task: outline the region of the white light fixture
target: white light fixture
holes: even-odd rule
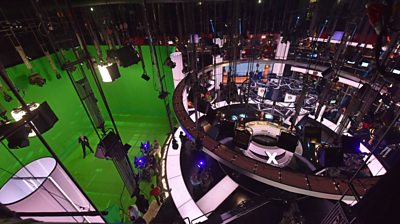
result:
[[[362,62],[361,65],[361,67],[368,67],[369,65],[370,64],[366,62]]]
[[[262,35],[261,38],[262,39],[266,39],[267,36],[266,35]]]
[[[23,117],[26,113],[22,108],[23,107],[20,107],[16,108],[11,111],[11,115],[16,122],[22,119]],[[28,104],[28,106],[30,111],[34,111],[36,109],[41,105],[38,103],[32,102],[34,103]],[[33,130],[29,133],[29,137],[37,136]]]
[[[345,61],[349,64],[353,64],[351,65],[355,64],[355,61]]]
[[[108,67],[112,65],[112,63],[108,63],[107,65],[100,65],[99,63],[98,67],[100,74],[102,78],[103,82],[111,82],[113,81],[108,69]]]
[[[94,9],[93,7],[92,7],[90,7],[90,11],[92,11],[93,13]]]
[[[262,2],[262,0],[258,0],[258,4],[261,4]]]
[[[400,70],[395,69],[394,68],[392,72],[395,74],[399,74],[398,75],[400,74]]]

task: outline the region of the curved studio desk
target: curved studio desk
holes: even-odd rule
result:
[[[293,157],[293,152],[283,149],[277,146],[267,146],[259,144],[253,141],[250,141],[248,149],[243,151],[244,155],[255,160],[278,167],[284,167],[289,164]],[[267,121],[252,121],[246,123],[246,129],[248,129],[253,136],[258,135],[264,135],[276,139],[280,136],[282,130],[286,130],[286,129],[275,124]],[[303,151],[302,146],[299,140],[296,148],[294,153],[301,155]],[[278,164],[276,164],[269,160],[269,155],[273,155],[276,154],[275,158]]]

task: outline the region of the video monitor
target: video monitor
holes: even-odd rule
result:
[[[399,74],[398,75],[400,74],[400,70],[395,69],[394,68],[392,72],[395,74]]]
[[[238,115],[240,116],[238,117],[242,118],[246,118],[248,116],[246,114],[242,113]]]
[[[264,115],[265,119],[269,120],[273,120],[273,118],[274,118],[272,114],[265,113],[267,114]]]
[[[343,37],[344,33],[343,31],[335,31],[331,39],[333,40],[340,41],[341,41],[342,37]]]
[[[369,65],[369,63],[367,62],[362,62],[361,65],[361,67],[368,67]]]

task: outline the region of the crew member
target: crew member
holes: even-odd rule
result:
[[[92,154],[93,152],[93,151],[90,145],[89,146],[89,141],[87,136],[81,135],[80,136],[78,139],[78,142],[81,144],[83,152],[83,157],[85,160],[86,154],[86,148],[87,146]]]

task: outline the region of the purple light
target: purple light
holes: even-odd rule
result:
[[[343,37],[344,33],[343,31],[335,31],[331,39],[333,40],[340,41],[341,41],[342,37]]]
[[[143,150],[148,151],[150,148],[150,142],[148,141],[144,143],[141,143],[140,149],[141,148]]]
[[[182,129],[183,131],[188,138],[192,141],[193,141],[193,137],[183,128]]]
[[[200,168],[204,167],[205,163],[203,160],[201,160],[197,162],[197,167]]]

